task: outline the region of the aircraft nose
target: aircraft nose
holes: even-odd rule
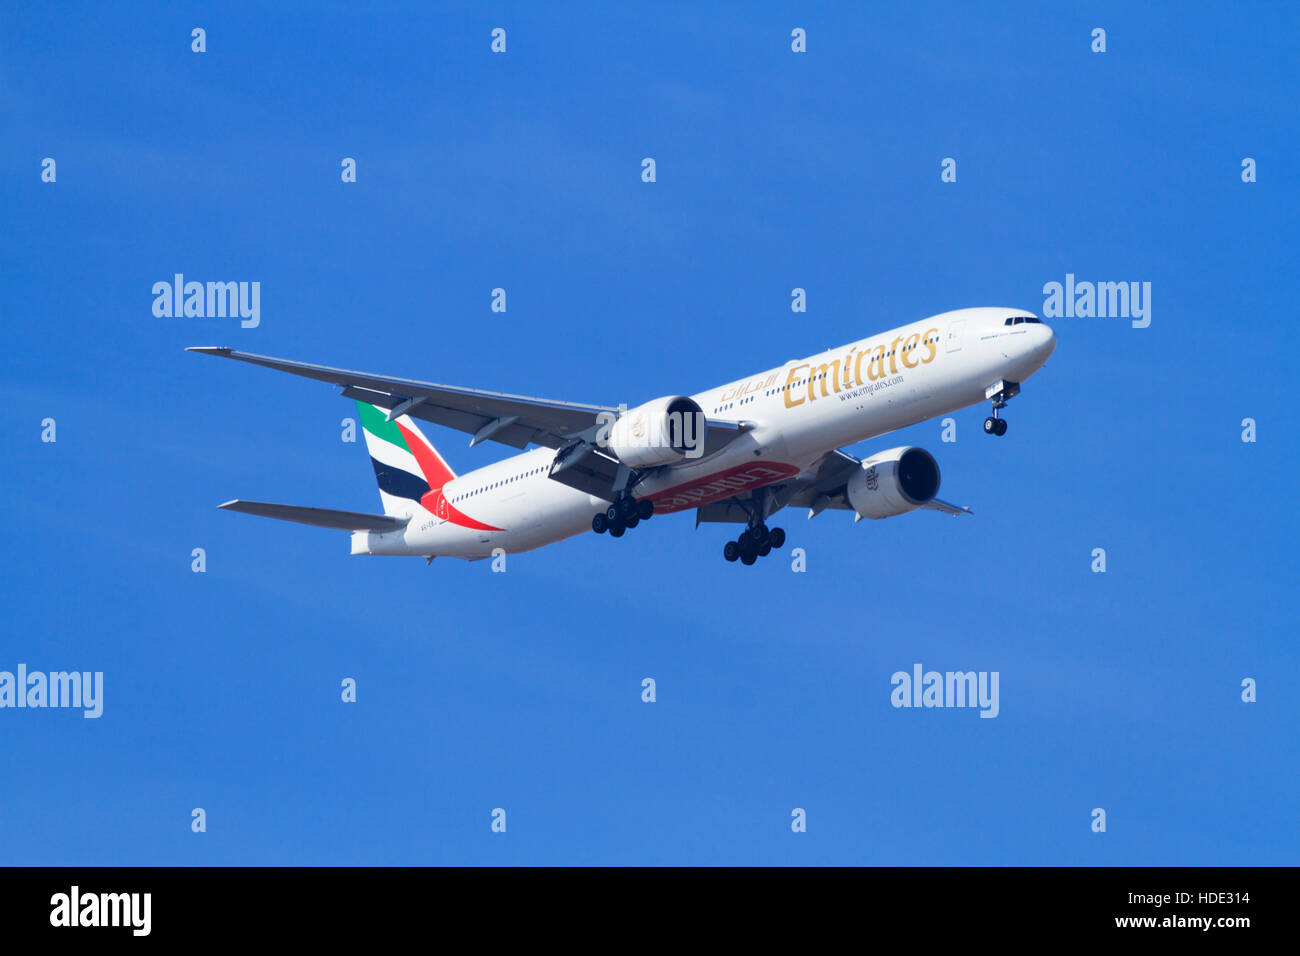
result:
[[[1045,324],[1039,324],[1037,340],[1034,344],[1033,349],[1034,357],[1040,364],[1046,362],[1055,349],[1056,343],[1056,337],[1053,329]]]

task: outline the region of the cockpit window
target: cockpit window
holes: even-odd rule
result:
[[[1041,320],[1033,316],[1017,316],[1007,318],[1004,322],[1005,327],[1025,323],[1036,323],[1041,324]]]

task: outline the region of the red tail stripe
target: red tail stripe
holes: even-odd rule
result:
[[[397,421],[396,424],[417,462],[430,488],[435,490],[439,489],[455,476],[435,452],[413,432]]]

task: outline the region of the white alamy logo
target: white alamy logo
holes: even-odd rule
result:
[[[900,671],[894,673],[890,679],[894,689],[891,694],[891,705],[896,708],[924,707],[929,708],[980,708],[980,718],[995,718],[1000,711],[999,694],[999,672],[952,672],[924,671],[921,663],[915,663],[911,673]]]
[[[212,282],[185,281],[183,274],[175,274],[172,282],[160,281],[153,284],[152,292],[155,297],[153,312],[155,317],[180,317],[213,318],[240,317],[242,328],[256,328],[260,323],[260,281]]]
[[[0,708],[82,708],[84,718],[99,718],[103,711],[103,672],[28,672],[26,664],[19,663],[15,672],[0,671]]]
[[[68,893],[56,893],[51,898],[50,925],[56,927],[131,927],[134,936],[148,936],[151,930],[151,893],[82,893],[77,885],[73,885]]]
[[[1151,282],[1126,281],[1106,282],[1076,281],[1073,273],[1067,273],[1064,283],[1050,281],[1043,286],[1044,295],[1043,318],[1073,317],[1130,318],[1133,328],[1147,328],[1151,320]]]

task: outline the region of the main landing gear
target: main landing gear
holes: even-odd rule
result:
[[[774,549],[780,549],[786,541],[786,534],[782,528],[768,529],[765,524],[760,523],[743,532],[736,541],[728,541],[724,547],[724,558],[729,562],[734,562],[739,559],[743,565],[753,565],[759,557],[765,557]]]
[[[1005,435],[1008,426],[1006,420],[999,417],[999,411],[1006,407],[1008,400],[1020,392],[1020,387],[1018,383],[1001,381],[990,387],[985,396],[992,399],[992,414],[984,420],[983,429],[985,433],[998,436]]]
[[[598,534],[608,531],[611,536],[617,538],[622,536],[626,530],[636,527],[640,522],[648,520],[654,514],[654,503],[648,499],[637,500],[629,493],[625,492],[616,499],[605,512],[596,514],[592,520],[592,530]]]

